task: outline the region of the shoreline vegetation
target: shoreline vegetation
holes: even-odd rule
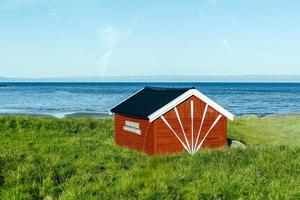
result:
[[[243,142],[248,146],[244,149],[237,149],[225,147],[220,149],[204,149],[191,156],[186,153],[163,156],[149,156],[129,149],[117,147],[114,143],[114,134],[113,119],[104,117],[99,118],[78,116],[59,119],[47,116],[29,116],[1,115],[0,120],[0,199],[240,199],[298,199],[300,195],[299,187],[300,161],[300,115],[269,115],[264,117],[250,116],[237,117],[234,121],[228,123],[228,137]]]
[[[114,114],[110,114],[107,112],[101,112],[103,113],[97,112],[73,112],[75,113],[63,114],[43,114],[23,113],[0,113],[0,117],[10,116],[12,117],[16,116],[21,117],[45,117],[61,119],[68,118],[85,118],[104,119],[110,119],[114,118]],[[299,117],[300,119],[300,113],[289,113],[287,114],[272,114],[258,115],[254,114],[236,115],[234,118],[234,120],[242,118],[258,118],[287,117]]]
[[[111,118],[114,116],[107,113],[98,113],[78,112],[74,112],[76,113],[64,114],[53,114],[55,115],[47,114],[39,114],[21,113],[0,113],[0,117],[10,116],[29,117],[45,117],[61,119],[66,118],[85,118],[83,117],[90,118]]]

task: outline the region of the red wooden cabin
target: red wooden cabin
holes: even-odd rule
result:
[[[233,120],[234,116],[229,112],[213,101],[194,88],[164,88],[146,87],[129,97],[110,110],[115,114],[115,144],[144,152],[151,155],[186,151],[192,154],[196,152],[201,148],[215,148],[227,145],[227,119]]]

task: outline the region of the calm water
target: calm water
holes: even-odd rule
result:
[[[92,114],[95,113],[107,113],[107,110],[119,102],[145,85],[152,86],[179,87],[187,87],[194,86],[206,95],[211,98],[236,115],[253,114],[260,115],[300,113],[300,83],[6,83],[10,87],[0,87],[0,113],[18,114],[22,113],[31,114],[48,114],[58,117],[62,117],[69,114],[80,113]]]

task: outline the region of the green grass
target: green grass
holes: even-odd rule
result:
[[[229,124],[229,137],[244,141],[247,145],[246,150],[238,149],[224,148],[216,150],[202,150],[194,155],[184,153],[175,155],[150,157],[138,152],[114,146],[113,137],[113,121],[109,119],[70,118],[58,119],[43,117],[0,117],[0,199],[300,199],[300,193],[300,116],[281,116],[260,118],[256,117],[246,117],[240,118]]]
[[[282,116],[271,116],[260,118],[262,117],[257,117],[253,116],[237,118],[235,121],[229,124],[229,137],[235,138],[243,141],[250,144],[276,145],[300,146],[300,116],[294,115],[284,115]]]

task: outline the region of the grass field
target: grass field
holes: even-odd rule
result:
[[[113,121],[109,119],[74,118],[58,119],[47,117],[12,117],[0,117],[0,199],[142,199],[300,199],[300,116],[246,117],[239,118],[229,124],[229,137],[243,141],[247,144],[247,149],[238,149],[224,148],[216,150],[203,150],[192,156],[186,153],[175,155],[150,157],[141,153],[122,148],[116,147],[113,140]]]

